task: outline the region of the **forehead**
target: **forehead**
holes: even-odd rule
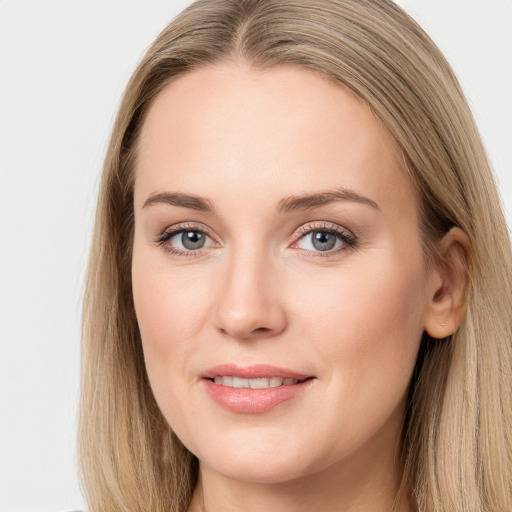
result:
[[[392,138],[364,104],[344,88],[312,71],[293,66],[284,66],[262,70],[252,68],[245,64],[225,64],[193,71],[178,78],[160,92],[149,111],[142,128],[136,165],[135,203],[140,205],[149,194],[169,189],[208,197],[213,193],[224,192],[223,197],[260,195],[262,200],[277,201],[285,194],[297,194],[319,189],[342,187],[382,200],[386,194],[391,202],[402,196],[411,197],[413,189]]]

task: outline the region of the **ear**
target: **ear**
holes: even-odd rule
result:
[[[429,281],[429,301],[424,321],[424,330],[433,338],[444,338],[454,333],[460,325],[464,316],[466,308],[466,294],[468,283],[468,271],[470,252],[470,242],[468,237],[460,228],[454,227],[438,242],[434,265],[430,272]]]

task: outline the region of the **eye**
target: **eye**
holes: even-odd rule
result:
[[[300,237],[293,247],[305,250],[311,252],[336,253],[355,246],[356,242],[355,237],[348,231],[338,226],[329,224],[324,226],[304,226],[299,231]]]
[[[169,252],[173,254],[180,255],[208,248],[214,245],[215,243],[212,239],[204,230],[193,227],[176,226],[167,230],[158,237],[157,242],[158,244],[163,246]]]
[[[330,232],[324,231],[314,231],[302,236],[297,245],[300,248],[311,251],[330,251],[338,247],[343,243],[340,238],[340,237]]]
[[[169,241],[171,245],[177,248],[188,250],[195,250],[203,248],[207,244],[209,237],[204,233],[197,230],[192,231],[188,230],[178,232],[171,237],[170,237]]]

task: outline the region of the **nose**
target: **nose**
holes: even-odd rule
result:
[[[219,299],[216,306],[215,316],[216,326],[222,333],[238,340],[248,340],[275,337],[286,329],[287,319],[280,289],[279,268],[270,259],[250,251],[243,253],[233,254],[226,266],[221,279],[222,284],[219,289]]]

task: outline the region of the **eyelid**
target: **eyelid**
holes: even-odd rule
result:
[[[194,231],[202,233],[212,240],[214,244],[218,245],[219,243],[216,237],[210,229],[206,226],[204,224],[191,222],[185,222],[169,226],[155,234],[154,243],[159,246],[163,247],[166,251],[172,255],[185,258],[191,258],[202,255],[207,250],[212,247],[204,247],[193,250],[185,250],[171,246],[167,244],[172,237],[181,232],[188,231]]]
[[[348,229],[330,221],[314,221],[300,226],[292,235],[292,242],[289,247],[301,250],[316,257],[328,257],[355,247],[357,244],[357,237]],[[213,247],[204,247],[193,250],[185,250],[165,245],[174,236],[179,233],[187,230],[201,232],[210,238],[216,246],[220,246],[219,241],[210,228],[201,223],[189,222],[184,222],[168,226],[155,234],[154,241],[158,246],[163,246],[166,251],[174,255],[185,257],[194,257],[200,255]],[[343,245],[334,250],[320,251],[311,251],[297,247],[298,242],[306,235],[316,231],[324,231],[335,235],[343,241]]]
[[[301,226],[293,233],[293,238],[297,239],[306,234],[316,231],[322,231],[322,230],[342,235],[350,239],[355,240],[356,236],[348,229],[337,224],[333,223],[329,221],[313,221],[315,222],[308,223]]]
[[[182,231],[196,231],[201,232],[207,235],[214,240],[216,238],[212,231],[206,226],[204,224],[191,222],[185,222],[183,223],[174,224],[163,229],[158,231],[155,235],[155,241],[160,241],[162,238],[171,236]]]
[[[341,239],[344,243],[342,246],[334,250],[320,251],[304,251],[313,255],[316,257],[325,257],[332,256],[338,253],[354,248],[357,244],[357,238],[352,231],[337,224],[327,221],[315,221],[301,226],[294,232],[293,237],[292,248],[297,248],[297,245],[304,236],[312,233],[324,231],[333,234]]]

